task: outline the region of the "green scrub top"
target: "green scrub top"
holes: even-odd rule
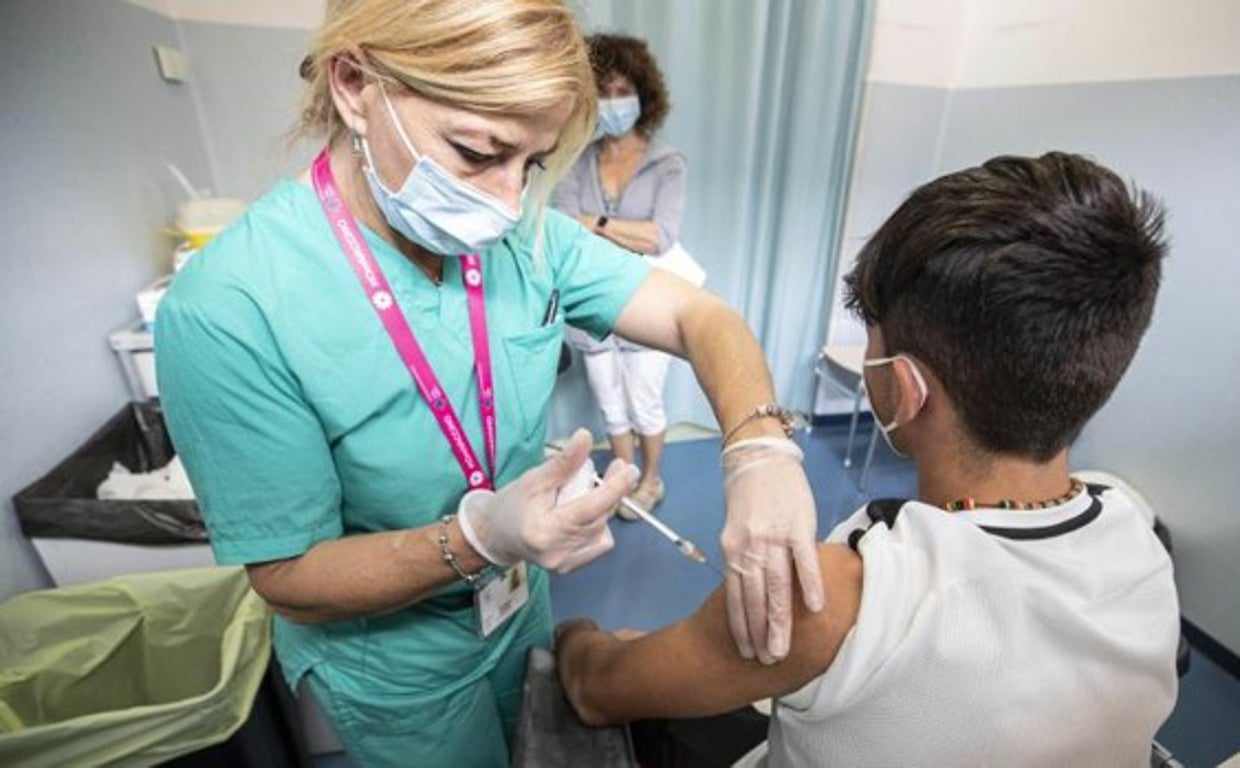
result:
[[[251,563],[299,556],[319,542],[356,534],[424,526],[453,511],[466,488],[461,469],[337,243],[311,186],[290,180],[280,183],[187,263],[160,305],[155,330],[158,382],[170,432],[192,482],[219,564]],[[497,406],[498,488],[542,461],[546,419],[566,322],[604,338],[650,269],[643,260],[589,233],[570,218],[549,209],[542,220],[542,258],[534,257],[535,229],[528,220],[481,256]],[[383,616],[312,625],[276,620],[276,649],[292,686],[313,669],[432,694],[461,689],[496,667],[521,625],[520,614],[486,640],[478,637],[470,588],[457,581],[426,601]],[[485,461],[468,312],[458,258],[445,259],[442,285],[437,287],[388,243],[367,230],[365,237],[480,458]],[[548,621],[546,573],[531,567],[531,592],[542,622]],[[552,290],[559,290],[559,310],[551,323],[544,323]]]

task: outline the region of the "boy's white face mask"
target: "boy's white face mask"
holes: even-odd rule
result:
[[[390,190],[380,181],[366,139],[359,140],[366,159],[363,170],[377,204],[391,227],[409,240],[436,254],[455,255],[479,253],[498,243],[520,220],[522,210],[513,211],[496,198],[458,179],[428,156],[417,152],[402,126],[384,89],[382,95],[390,118],[402,142],[416,162],[398,190]]]
[[[919,396],[913,418],[919,413],[924,406],[928,395],[928,388],[916,363],[910,356],[901,353],[893,356],[869,359],[863,362],[863,367],[874,367],[894,363],[901,360],[909,366],[919,390]],[[888,423],[878,422],[879,429],[885,441],[892,452],[901,457],[908,457],[905,453],[896,448],[890,434],[902,424],[898,423],[897,418],[893,416],[892,420]],[[870,408],[876,420],[880,418],[872,400],[870,400]],[[867,399],[869,399],[869,390],[867,386]]]

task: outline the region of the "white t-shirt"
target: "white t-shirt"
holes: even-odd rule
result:
[[[1087,491],[1059,507],[1036,511],[978,511],[950,513],[917,501],[903,504],[891,525],[870,521],[865,507],[835,528],[827,540],[844,543],[855,529],[869,529],[856,544],[864,562],[862,597],[857,620],[828,671],[777,703],[770,730],[769,766],[1148,766],[1153,735],[1172,709],[1177,693],[1175,653],[1179,635],[1178,605],[1170,559],[1139,510],[1125,494],[1111,488],[1096,499]]]

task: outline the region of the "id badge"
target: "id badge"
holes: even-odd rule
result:
[[[529,590],[527,570],[525,562],[519,562],[475,591],[475,605],[481,637],[486,638],[529,601]]]

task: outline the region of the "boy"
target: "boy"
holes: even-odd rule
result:
[[[689,619],[640,639],[624,641],[581,621],[562,624],[557,640],[561,679],[576,710],[590,723],[717,714],[768,696],[778,697],[769,733],[768,765],[1148,765],[1151,739],[1175,703],[1178,608],[1169,558],[1133,502],[1118,490],[1085,485],[1070,476],[1066,449],[1120,381],[1151,318],[1164,250],[1161,207],[1143,192],[1129,190],[1113,172],[1079,156],[1051,153],[1038,158],[1002,157],[926,184],[912,194],[864,247],[848,280],[849,305],[868,325],[866,384],[880,428],[895,450],[909,453],[917,463],[917,501],[872,502],[837,527],[819,549],[828,609],[816,614],[797,606],[791,652],[773,667],[740,658],[729,638],[720,590]]]

